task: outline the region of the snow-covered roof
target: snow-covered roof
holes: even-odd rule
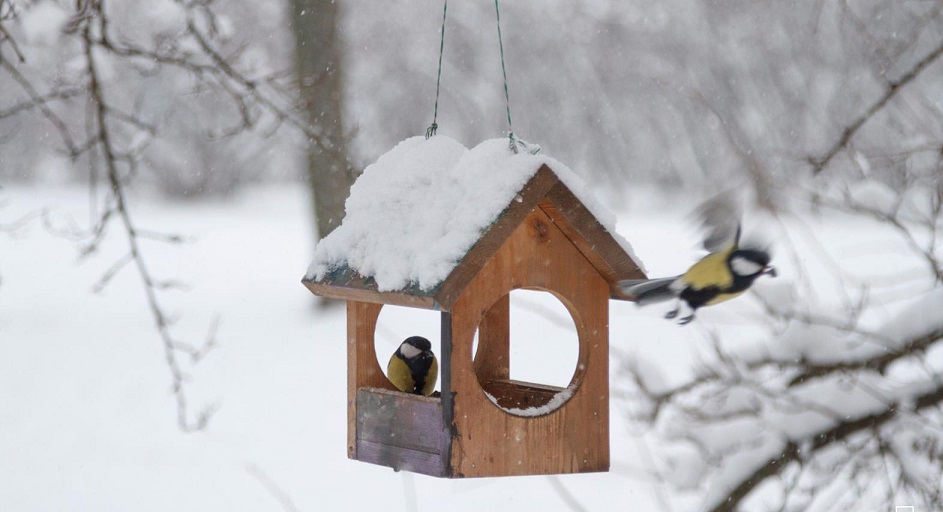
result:
[[[615,232],[615,216],[596,201],[581,178],[551,157],[511,152],[507,139],[488,140],[469,150],[453,139],[440,135],[430,138],[416,137],[405,139],[367,168],[353,186],[346,202],[346,215],[341,225],[317,244],[314,259],[307,271],[305,281],[318,281],[341,270],[374,279],[376,291],[432,290],[446,279],[470,249],[513,201],[521,199],[519,193],[543,165],[547,165],[637,266],[638,262],[629,243]]]

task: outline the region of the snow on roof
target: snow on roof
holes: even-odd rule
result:
[[[354,184],[346,203],[346,215],[341,225],[317,244],[314,259],[307,271],[306,278],[321,280],[329,271],[346,266],[364,276],[373,276],[379,291],[401,290],[412,284],[426,291],[440,284],[543,164],[547,164],[633,259],[638,262],[629,243],[615,232],[615,216],[596,201],[581,178],[561,163],[549,157],[511,152],[507,139],[490,139],[470,150],[451,138],[439,135],[427,139],[419,135],[402,141],[367,168]]]

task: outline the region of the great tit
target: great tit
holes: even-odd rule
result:
[[[691,309],[691,313],[679,319],[679,324],[684,325],[692,321],[698,308],[723,302],[739,296],[747,290],[760,275],[776,276],[776,270],[769,265],[771,258],[766,249],[741,247],[739,209],[729,196],[720,196],[701,206],[698,211],[708,232],[702,244],[710,253],[692,266],[689,270],[680,276],[647,280],[623,280],[617,284],[623,293],[634,298],[640,306],[672,299],[678,299],[678,306],[664,316],[669,320],[678,316],[682,302]]]
[[[403,392],[428,396],[432,394],[436,383],[438,371],[438,364],[436,358],[431,349],[431,344],[429,340],[418,335],[406,338],[390,358],[387,369],[387,376],[391,383],[398,389]]]

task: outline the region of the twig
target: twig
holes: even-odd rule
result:
[[[178,244],[191,242],[193,238],[177,234],[162,233],[138,228],[134,231],[137,237],[143,239],[148,239],[171,244]]]
[[[563,484],[557,475],[549,475],[548,480],[552,489],[556,492],[563,502],[572,510],[576,512],[587,512],[588,509],[582,505],[568,489]]]
[[[943,283],[943,266],[934,252],[933,240],[930,248],[925,248],[917,241],[912,230],[907,227],[897,216],[883,211],[848,200],[842,203],[821,199],[823,203],[837,209],[869,216],[879,221],[887,223],[897,231],[914,252],[922,257],[928,266],[935,279],[939,283]],[[928,227],[935,235],[937,218],[935,217]]]
[[[101,277],[97,283],[93,286],[93,293],[100,293],[119,272],[130,263],[133,261],[133,256],[130,253],[126,254],[112,265]]]
[[[208,328],[206,337],[202,345],[198,348],[186,344],[180,343],[175,343],[175,349],[190,356],[191,363],[195,364],[199,362],[210,352],[217,347],[216,336],[220,323],[220,316],[216,315]]]
[[[8,223],[0,223],[0,231],[10,233],[14,233],[23,228],[37,218],[43,218],[47,215],[48,211],[44,209],[31,211]]]
[[[51,92],[45,95],[39,96],[28,101],[21,102],[13,105],[4,110],[0,110],[0,119],[11,117],[20,113],[37,108],[41,105],[47,104],[54,101],[65,100],[86,94],[84,88],[75,87]]]
[[[283,489],[274,481],[260,468],[254,464],[248,464],[246,467],[246,472],[258,481],[269,494],[278,501],[282,508],[287,512],[300,512],[287,492]]]
[[[3,25],[2,20],[0,20],[0,43],[7,42],[9,43],[13,51],[20,63],[25,63],[26,61],[25,57],[21,51],[16,41]]]
[[[67,124],[54,112],[49,108],[48,103],[44,96],[40,94],[25,76],[14,66],[9,63],[0,55],[0,66],[7,71],[27,94],[31,99],[35,106],[42,112],[44,117],[54,126],[62,139],[70,155],[74,156],[78,154],[76,146],[69,131]]]

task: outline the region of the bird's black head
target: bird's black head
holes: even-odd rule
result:
[[[417,348],[422,351],[426,351],[431,350],[431,342],[427,339],[423,337],[419,336],[413,336],[408,338],[403,342],[413,346]]]
[[[406,359],[412,359],[424,353],[431,353],[431,342],[426,338],[419,336],[411,336],[402,343],[399,349],[402,356]]]
[[[763,274],[768,274],[775,278],[776,272],[774,268],[769,266],[771,259],[770,255],[767,251],[760,249],[738,249],[732,253],[729,259],[729,265],[732,272],[739,277],[757,277]]]

